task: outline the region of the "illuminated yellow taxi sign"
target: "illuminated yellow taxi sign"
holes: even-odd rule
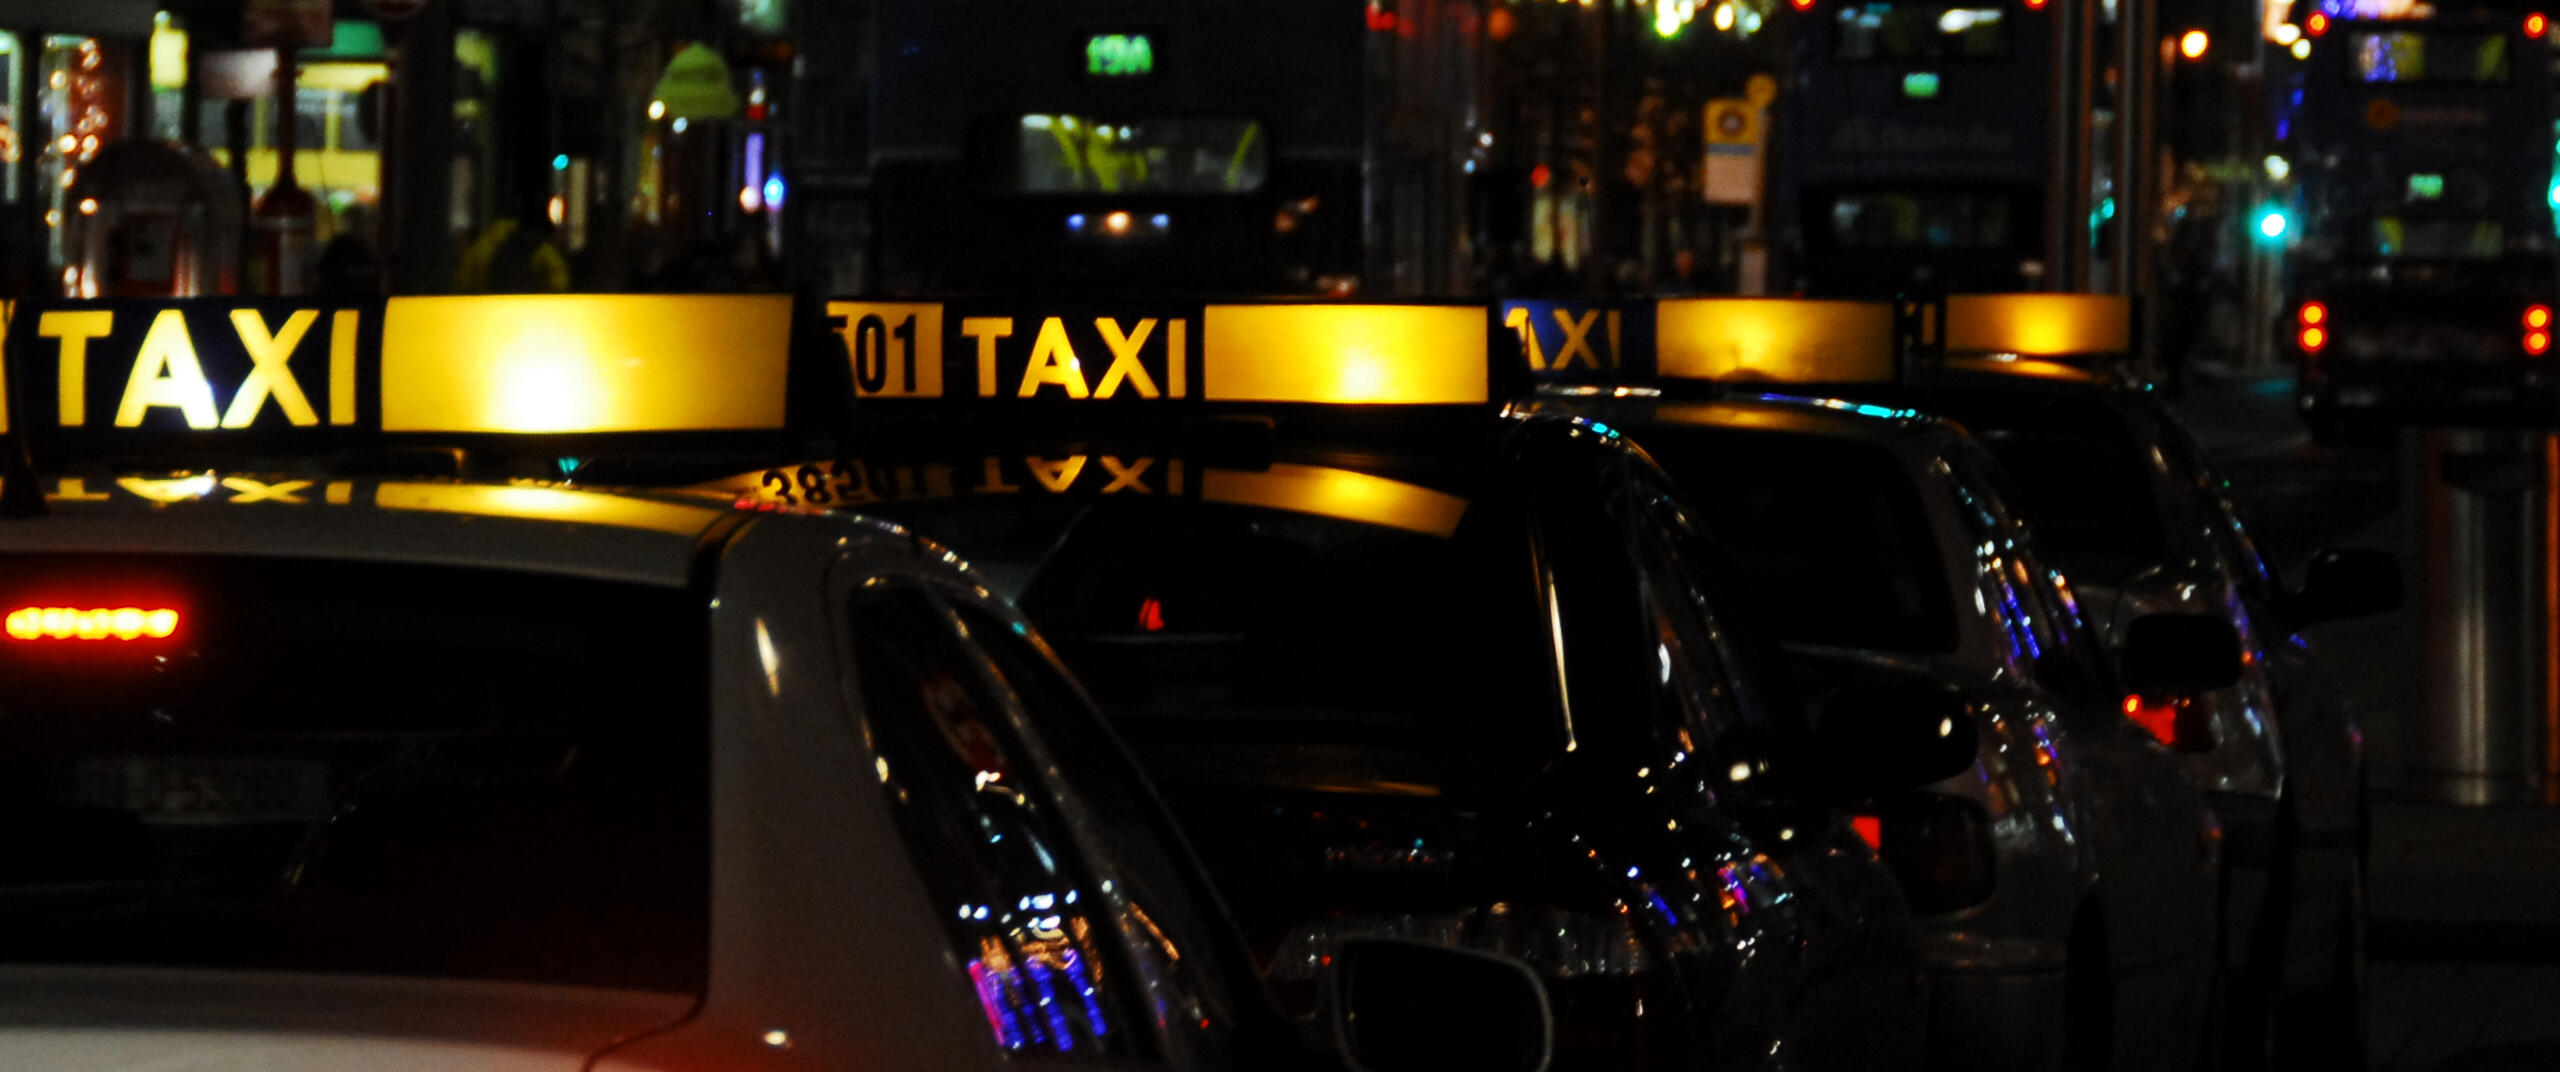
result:
[[[2131,298],[2121,295],[2018,293],[1949,296],[1946,307],[1945,346],[1949,354],[2012,354],[2028,357],[2121,354],[2131,351]]]
[[[1879,382],[1892,380],[1896,372],[1894,310],[1888,303],[1794,299],[1704,298],[1663,300],[1656,305],[1656,358],[1659,374],[1664,378],[1807,383]]]
[[[368,431],[458,433],[666,432],[780,428],[783,420],[791,320],[790,299],[780,296],[628,296],[546,295],[447,298],[36,302],[0,315],[0,338],[7,339],[7,390],[25,392],[22,414],[44,431],[92,443],[129,435],[291,432],[297,436]]]
[[[382,329],[382,429],[390,432],[531,433],[715,431],[782,428],[791,315],[788,296],[524,295],[392,299]]]
[[[1075,402],[1171,400],[1349,404],[1477,404],[1489,400],[1487,314],[1479,307],[1339,304],[1195,305],[1132,303],[1112,310],[1019,308],[985,303],[828,302],[826,318],[840,345],[858,397],[998,399]]]
[[[357,339],[364,312],[355,308],[270,310],[253,307],[224,309],[200,305],[126,310],[111,308],[42,311],[36,315],[33,334],[39,342],[52,344],[57,359],[53,380],[55,422],[65,428],[83,428],[102,415],[116,428],[140,428],[159,411],[189,430],[250,428],[270,412],[296,428],[318,425],[325,419],[305,384],[315,383],[330,426],[357,424]],[[114,401],[104,415],[92,409],[91,383],[109,386]],[[207,368],[209,355],[221,359],[213,366],[229,393],[220,398]],[[316,332],[326,312],[328,327]]]

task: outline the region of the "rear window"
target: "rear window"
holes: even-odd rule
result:
[[[1733,555],[1739,584],[1777,634],[1788,642],[1906,653],[1952,650],[1957,636],[1945,563],[1912,477],[1890,452],[1871,444],[1787,433],[1665,428],[1646,437],[1647,448],[1672,476],[1699,498],[1714,535]]]
[[[0,962],[408,975],[684,991],[702,987],[706,962],[708,861],[706,627],[699,603],[674,590],[470,569],[280,559],[17,555],[0,557],[0,599],[10,626],[0,641]]]
[[[1054,500],[1033,509],[976,503],[931,509],[891,506],[886,512],[951,543],[985,573],[1014,583],[1019,601],[1140,755],[1196,778],[1348,789],[1457,794],[1506,788],[1542,768],[1562,747],[1563,731],[1552,697],[1553,654],[1536,588],[1525,516],[1512,503],[1466,501],[1453,529],[1441,533],[1248,504],[1124,497],[1071,504]]]

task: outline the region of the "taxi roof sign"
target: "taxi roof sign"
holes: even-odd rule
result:
[[[1482,404],[1492,399],[1488,315],[1482,306],[1427,305],[1194,303],[1136,300],[1103,306],[991,301],[873,302],[844,299],[826,302],[826,312],[857,398],[1060,403],[1218,402],[1349,405]]]
[[[784,421],[792,300],[786,295],[509,295],[391,299],[385,312],[381,348],[381,422],[383,431],[519,434],[779,430]]]
[[[1897,375],[1896,312],[1891,303],[1777,298],[1663,299],[1655,308],[1656,364],[1662,378],[1744,382],[1836,383],[1890,381]]]
[[[2024,357],[2054,357],[2128,354],[2132,349],[2132,299],[2127,295],[2044,293],[1950,295],[1946,300],[1945,351],[1950,354],[2012,354]]]
[[[5,319],[5,380],[11,429],[68,455],[112,455],[233,449],[314,451],[365,445],[377,434],[548,435],[780,430],[784,425],[792,311],[786,296],[541,295],[537,296],[23,301]]]

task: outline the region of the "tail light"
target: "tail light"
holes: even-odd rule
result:
[[[1980,802],[1943,794],[1914,792],[1877,800],[1874,817],[1859,815],[1852,820],[1865,837],[1872,822],[1879,857],[1896,878],[1912,908],[1923,915],[1955,912],[1983,902],[1991,896],[1997,872],[1989,816]]]
[[[2306,354],[2316,354],[2324,349],[2329,339],[2331,328],[2325,303],[2314,301],[2301,303],[2297,311],[2297,326],[2295,339],[2300,349]]]
[[[2177,710],[2174,704],[2149,704],[2141,696],[2129,695],[2123,700],[2123,710],[2127,717],[2149,733],[2164,746],[2173,746],[2177,739]]]
[[[2548,305],[2536,304],[2528,308],[2524,315],[2522,345],[2528,355],[2537,357],[2545,355],[2551,347],[2553,313]]]
[[[1797,12],[1808,12],[1815,6],[1816,0],[1790,0],[1791,5]],[[2037,0],[2030,0],[2031,4]]]
[[[2524,20],[2523,25],[2524,33],[2527,38],[2542,38],[2549,29],[2549,23],[2547,18],[2543,13],[2535,12],[2527,15]]]

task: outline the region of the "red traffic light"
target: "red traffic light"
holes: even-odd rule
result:
[[[2324,13],[2314,12],[2307,17],[2303,25],[2305,33],[2309,36],[2314,37],[2322,36],[2329,27],[2329,17]]]
[[[2545,35],[2549,28],[2548,20],[2544,14],[2539,12],[2534,12],[2526,16],[2523,26],[2525,35],[2529,38],[2539,38]]]

